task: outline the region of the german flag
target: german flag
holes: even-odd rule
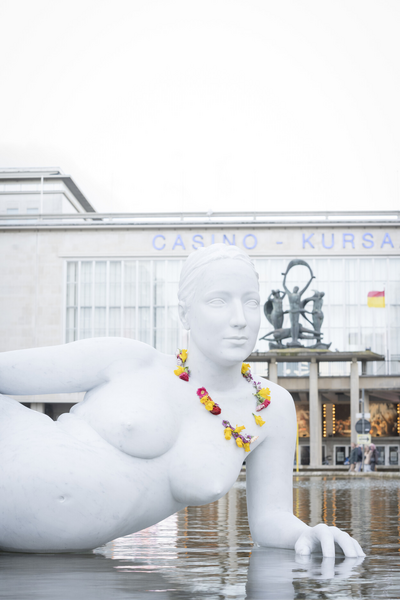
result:
[[[368,307],[383,308],[385,307],[385,291],[372,291],[368,293],[367,303]]]

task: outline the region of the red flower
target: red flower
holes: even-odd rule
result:
[[[189,378],[188,373],[184,372],[183,373],[182,372],[180,376],[179,374],[179,377],[180,379],[185,381],[189,381]]]
[[[221,409],[216,403],[213,408],[210,412],[211,412],[211,414],[215,415],[219,415],[221,413]]]
[[[197,392],[196,392],[199,398],[202,398],[204,396],[208,395],[208,394],[207,390],[203,387],[202,388],[198,388]]]
[[[270,403],[270,400],[266,399],[263,403],[259,404],[256,408],[256,411],[260,411],[267,407]]]

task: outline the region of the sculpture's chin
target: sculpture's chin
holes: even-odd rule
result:
[[[251,350],[248,346],[242,347],[236,347],[224,348],[220,355],[220,364],[226,366],[232,366],[237,363],[240,363],[247,359],[251,352]]]

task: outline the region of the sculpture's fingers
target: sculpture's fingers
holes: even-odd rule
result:
[[[331,527],[331,532],[332,530],[335,542],[339,545],[343,552],[346,557],[354,558],[358,556],[358,552],[354,543],[353,544],[354,540],[345,532],[335,527]]]
[[[324,524],[319,524],[313,528],[314,535],[320,543],[323,556],[329,558],[335,557],[335,539],[330,527]]]
[[[301,535],[298,539],[295,545],[295,553],[300,555],[303,556],[308,556],[311,554],[312,550],[312,545],[313,547],[312,541],[308,532],[306,532]]]
[[[358,542],[358,541],[353,538],[352,539],[353,543],[354,543],[358,558],[359,557],[365,557],[366,555],[363,550],[361,546]]]

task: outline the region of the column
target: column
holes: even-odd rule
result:
[[[364,410],[367,414],[369,411],[369,393],[368,391],[364,391]]]
[[[276,383],[278,382],[278,378],[277,363],[275,358],[273,358],[269,364],[269,375],[268,377],[270,382]]]
[[[351,442],[357,443],[357,434],[355,428],[355,423],[357,422],[356,413],[360,412],[360,401],[359,380],[358,363],[356,358],[352,358],[351,368],[350,373],[350,406],[351,428]]]
[[[309,412],[310,434],[310,467],[318,467],[322,465],[322,430],[321,423],[322,419],[321,408],[321,404],[318,391],[318,364],[315,358],[312,357],[310,366],[309,383]]]
[[[38,403],[31,403],[30,406],[31,409],[41,413],[45,413],[45,403],[41,402],[36,402]]]

